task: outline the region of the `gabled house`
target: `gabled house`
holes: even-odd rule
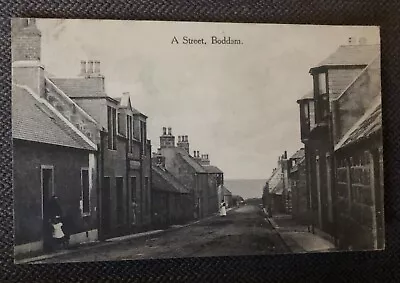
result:
[[[349,176],[345,173],[351,162],[349,157],[342,162],[342,158],[338,155],[340,147],[343,153],[344,136],[350,135],[349,131],[355,127],[361,118],[380,96],[380,45],[368,45],[362,40],[355,44],[351,38],[349,44],[340,46],[336,51],[318,65],[310,69],[314,84],[313,97],[307,95],[298,101],[300,108],[301,138],[305,146],[305,154],[307,177],[307,185],[310,195],[310,203],[313,226],[320,229],[334,237],[338,244],[344,247],[355,246],[351,236],[342,231],[351,231],[343,227],[344,223],[350,223],[351,212],[342,210],[349,202],[349,193],[343,194],[352,190],[349,181]],[[359,205],[360,211],[352,211],[359,215],[365,215],[366,203]],[[355,233],[365,240],[367,232],[362,233],[361,227],[357,232],[351,232],[354,237]],[[340,189],[347,184],[348,190]],[[360,226],[373,227],[365,223]],[[357,154],[347,150],[347,154]],[[358,246],[369,246],[365,243]],[[352,227],[358,227],[353,222]],[[364,209],[362,214],[360,206]],[[361,174],[356,169],[357,175]]]
[[[151,184],[151,144],[147,139],[146,116],[133,108],[129,93],[124,93],[121,98],[112,97],[107,94],[105,88],[105,79],[100,70],[100,61],[81,61],[81,68],[79,76],[75,78],[50,78],[51,82],[67,95],[98,122],[102,128],[101,151],[100,179],[99,183],[101,188],[99,201],[101,235],[103,239],[136,231],[140,231],[148,229],[151,223],[150,188]]]
[[[70,236],[70,245],[90,241],[95,241],[98,237],[97,220],[98,164],[100,129],[96,121],[67,96],[52,85],[46,77],[44,68],[40,62],[40,40],[41,36],[34,19],[21,19],[12,19],[12,125],[13,147],[13,181],[14,203],[15,243],[15,256],[26,253],[42,251],[48,247],[49,236],[46,232],[51,214],[49,208],[50,199],[54,196],[58,197],[64,223]]]
[[[190,190],[193,215],[193,219],[202,218],[210,214],[208,207],[208,173],[201,164],[200,166],[198,152],[196,151],[193,157],[189,154],[189,148],[188,139],[186,138],[184,143],[178,143],[179,147],[175,145],[175,137],[172,133],[172,129],[164,127],[162,136],[160,136],[160,149],[159,153],[165,158],[165,168],[178,179],[180,183]]]

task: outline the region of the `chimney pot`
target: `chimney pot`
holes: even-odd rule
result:
[[[200,156],[200,152],[198,150],[197,152],[197,156],[199,159]]]
[[[185,135],[185,141],[188,142],[188,135]]]
[[[166,135],[166,127],[163,127],[163,135]]]
[[[99,74],[100,74],[100,61],[95,61],[94,64],[94,73]]]
[[[182,140],[181,136],[178,136],[178,142],[181,142]]]
[[[168,127],[168,135],[172,135],[172,128],[170,127]]]
[[[93,72],[93,61],[91,60],[88,61],[87,72],[88,74],[92,74]]]
[[[196,157],[196,151],[193,151],[194,155],[193,153],[193,157]]]

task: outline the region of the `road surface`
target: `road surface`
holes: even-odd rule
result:
[[[201,221],[192,225],[154,235],[119,242],[111,245],[101,246],[101,245],[73,253],[47,259],[36,263],[94,261],[117,260],[131,260],[161,258],[188,257],[226,256],[245,255],[263,255],[289,252],[288,248],[266,220],[259,207],[251,205],[247,205],[236,209],[229,211],[226,217],[215,216]]]

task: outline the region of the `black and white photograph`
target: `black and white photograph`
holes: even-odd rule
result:
[[[385,246],[380,30],[378,26],[319,25],[70,19],[12,18],[11,23],[12,86],[12,124],[14,231],[14,262],[20,264],[137,260],[176,258],[291,254],[384,250]]]

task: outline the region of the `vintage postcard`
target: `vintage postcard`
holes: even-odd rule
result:
[[[12,108],[15,263],[47,263],[274,254],[383,249],[385,245],[383,197],[382,125],[379,27],[173,22],[14,18],[12,22]]]

